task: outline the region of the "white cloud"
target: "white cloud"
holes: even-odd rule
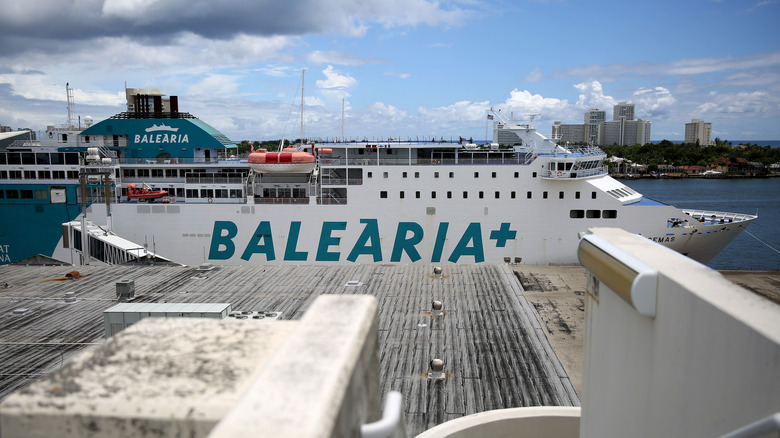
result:
[[[661,117],[667,113],[676,101],[669,90],[663,87],[657,86],[651,89],[645,88],[640,88],[634,92],[632,101],[636,106],[636,118],[651,119],[655,117]]]
[[[592,81],[575,84],[574,87],[580,91],[576,107],[584,111],[591,109],[596,109],[607,110],[612,108],[612,107],[619,102],[611,96],[604,95],[602,84],[598,81]]]
[[[525,80],[532,83],[536,82],[540,82],[544,77],[544,75],[541,69],[542,68],[536,67],[526,76]]]

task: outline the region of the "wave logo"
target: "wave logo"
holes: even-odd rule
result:
[[[146,132],[153,132],[162,131],[177,132],[179,128],[175,128],[168,126],[163,123],[163,124],[158,125],[154,124],[150,127],[145,129]]]

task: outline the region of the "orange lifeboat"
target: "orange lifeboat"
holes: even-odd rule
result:
[[[167,196],[168,192],[164,190],[153,190],[151,187],[144,183],[142,188],[137,188],[135,183],[129,183],[127,186],[127,195],[128,199],[133,200],[146,200],[152,202],[157,199]]]
[[[251,169],[257,173],[308,173],[312,172],[315,166],[315,156],[309,152],[294,148],[286,148],[281,152],[269,152],[265,149],[261,149],[251,152],[248,158],[248,162]]]

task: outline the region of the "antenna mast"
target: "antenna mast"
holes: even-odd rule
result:
[[[72,115],[74,104],[73,90],[69,86],[69,81],[66,85],[67,105],[68,116],[67,114],[67,129],[71,129],[73,125],[72,124]]]
[[[303,146],[304,138],[304,81],[305,69],[302,69],[301,84],[301,141],[301,146]]]

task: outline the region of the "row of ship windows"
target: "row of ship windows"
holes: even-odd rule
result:
[[[8,171],[2,170],[0,173],[0,179],[23,179],[27,180],[38,179],[66,179],[79,180],[79,171],[49,171],[43,170],[39,171],[29,170],[25,171],[17,170],[12,170]]]
[[[243,197],[243,191],[240,189],[196,189],[172,188],[168,190],[170,196],[174,196],[180,198],[232,198],[237,199]],[[127,188],[121,188],[121,196],[127,196]]]
[[[434,178],[439,178],[441,173],[437,171],[433,173]],[[408,178],[408,172],[404,171],[402,174],[402,178]],[[450,171],[452,172],[448,172],[448,178],[454,178],[454,172]],[[497,172],[493,171],[491,174],[491,178],[497,178]],[[367,178],[372,178],[374,173],[369,171],[367,174]],[[480,171],[473,172],[475,178],[479,178]],[[414,172],[414,178],[420,178],[420,172]],[[388,178],[389,176],[388,172],[383,172],[383,178]],[[515,178],[519,178],[519,172],[514,172],[513,177]],[[537,178],[537,172],[533,172],[532,177]]]
[[[380,191],[380,199],[388,199],[388,191]],[[511,191],[509,194],[510,199],[517,199],[517,191]],[[485,199],[485,191],[478,191],[477,195],[479,199]],[[526,199],[533,199],[533,191],[526,191]],[[558,199],[565,199],[565,191],[558,191]],[[422,195],[422,191],[415,191],[414,195],[416,199],[420,199]],[[462,199],[468,199],[469,195],[469,191],[462,191]],[[435,190],[430,193],[430,199],[437,199],[437,193]],[[446,191],[446,198],[449,199],[453,198],[453,191]],[[501,193],[500,191],[494,191],[494,199],[500,199]],[[548,191],[542,191],[542,199],[548,199],[549,195]],[[581,199],[581,191],[576,191],[574,195],[575,199]],[[399,199],[404,199],[406,195],[404,191],[399,191]],[[591,194],[591,199],[597,199],[597,192],[593,191]]]
[[[0,199],[48,199],[48,194],[47,190],[42,190],[22,189],[18,190],[14,189],[9,189],[5,190],[0,190]]]

